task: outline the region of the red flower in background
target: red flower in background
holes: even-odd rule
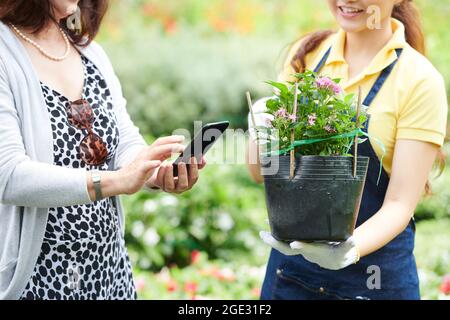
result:
[[[145,16],[150,17],[154,17],[159,14],[159,10],[157,6],[153,4],[152,4],[147,3],[142,6],[142,12],[144,15]]]
[[[220,281],[227,281],[231,282],[236,280],[236,277],[231,269],[227,268],[222,268],[224,269],[219,269],[213,270],[212,275]]]
[[[195,294],[197,292],[198,288],[198,286],[196,282],[187,282],[186,284],[185,282],[184,290],[186,293]]]
[[[216,266],[207,266],[209,267],[204,268],[199,271],[200,275],[205,276],[212,277],[220,281],[231,282],[236,281],[236,276],[233,270],[229,268],[224,268],[220,269]]]
[[[169,292],[173,292],[177,290],[178,289],[178,285],[175,281],[171,279],[171,281],[170,279],[166,286],[167,287],[167,291]]]
[[[168,34],[172,34],[176,33],[178,25],[173,11],[163,6],[158,6],[154,4],[147,3],[142,6],[142,10],[143,16],[159,22],[162,26],[164,31]]]
[[[177,22],[175,18],[171,17],[166,17],[163,23],[165,32],[169,34],[173,34],[176,33],[177,29]]]
[[[450,275],[446,275],[444,278],[440,288],[440,290],[443,294],[448,295],[450,294]]]
[[[200,251],[196,250],[193,250],[191,253],[191,264],[195,264],[199,262],[200,256]]]
[[[196,282],[187,282],[186,284],[185,282],[184,290],[186,293],[190,295],[192,300],[196,300],[196,295],[198,288],[198,286]]]
[[[252,289],[251,292],[254,297],[259,297],[261,293],[261,289],[257,287],[256,287]]]

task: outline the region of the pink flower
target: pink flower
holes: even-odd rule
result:
[[[446,275],[444,278],[442,283],[440,287],[440,291],[444,294],[446,295],[450,295],[450,275]]]
[[[145,289],[146,283],[145,279],[141,277],[136,280],[136,289],[137,291],[141,291]]]
[[[265,119],[265,121],[266,127],[270,127],[269,128],[273,127],[272,120],[268,119]]]
[[[337,85],[336,84],[333,88],[335,94],[338,95],[342,93],[343,91],[341,87]]]
[[[196,282],[187,282],[184,287],[184,291],[187,293],[192,293],[194,296],[198,289],[198,286]]]
[[[320,88],[328,88],[332,86],[333,85],[333,81],[330,78],[326,77],[321,77],[316,80],[316,85]]]
[[[308,116],[308,124],[311,126],[315,125],[317,117],[318,116],[314,113]]]
[[[324,128],[327,132],[332,133],[336,132],[336,130],[329,125],[326,125]]]
[[[284,108],[279,109],[277,112],[276,110],[275,117],[283,118],[286,118],[287,116],[287,110]]]
[[[330,78],[326,77],[321,77],[316,80],[316,84],[318,88],[322,89],[326,89],[330,90],[335,94],[339,94],[342,92],[342,88],[332,80]]]
[[[191,299],[194,300],[196,299],[196,295],[198,288],[198,286],[196,282],[186,282],[184,288],[185,293],[186,293],[191,296]]]
[[[291,113],[288,117],[288,119],[292,121],[293,122],[295,122],[297,119],[296,115],[292,114]]]

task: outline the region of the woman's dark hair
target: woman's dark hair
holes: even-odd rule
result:
[[[0,0],[0,20],[6,23],[11,23],[19,27],[31,30],[33,33],[37,33],[43,29],[53,19],[53,9],[50,0]],[[79,5],[81,12],[82,30],[79,35],[67,29],[65,18],[61,23],[61,27],[66,30],[69,35],[72,42],[77,45],[84,46],[88,45],[95,37],[98,32],[102,20],[106,12],[108,5],[108,0],[80,0]]]
[[[426,54],[425,39],[422,27],[419,11],[413,2],[413,0],[403,0],[402,2],[394,6],[392,17],[404,23],[406,40],[412,48],[424,55]],[[294,70],[299,73],[304,72],[306,67],[305,60],[307,55],[317,49],[324,40],[334,33],[332,30],[326,30],[313,33],[305,36],[301,46],[300,46],[290,63]],[[446,156],[441,148],[436,160],[436,164],[439,170],[439,176],[444,172]],[[425,187],[425,195],[432,195],[431,183],[428,180]]]

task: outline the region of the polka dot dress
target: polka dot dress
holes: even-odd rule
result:
[[[110,197],[84,205],[49,208],[49,215],[41,251],[32,275],[20,299],[136,299],[136,292],[133,280],[129,258],[119,228],[117,212]],[[82,55],[84,70],[84,79],[83,98],[87,100],[94,111],[95,119],[92,125],[93,131],[106,142],[108,150],[108,158],[104,164],[97,166],[88,165],[81,159],[79,146],[88,130],[81,130],[69,124],[66,111],[69,100],[41,82],[41,86],[50,116],[54,146],[54,164],[65,167],[107,170],[108,164],[116,151],[119,141],[119,133],[113,108],[111,94],[101,74],[91,61]]]

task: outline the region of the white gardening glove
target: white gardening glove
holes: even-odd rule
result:
[[[310,262],[318,264],[320,267],[331,270],[338,270],[346,267],[359,261],[360,257],[359,251],[352,236],[346,242],[334,243],[330,242],[326,243],[321,243],[317,242],[311,243],[300,242],[296,241],[289,244],[277,240],[272,236],[270,232],[262,231],[260,233],[261,239],[267,244],[287,256],[301,255]]]

